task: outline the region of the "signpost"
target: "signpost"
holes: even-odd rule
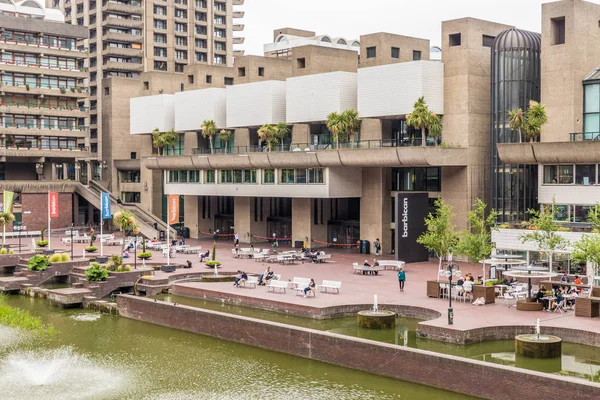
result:
[[[18,222],[15,221],[14,225],[13,223],[13,231],[17,231],[19,232],[18,237],[18,243],[19,253],[21,253],[21,233],[23,230],[27,230],[26,226],[22,225],[22,222]]]

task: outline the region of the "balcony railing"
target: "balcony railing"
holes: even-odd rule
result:
[[[69,45],[63,46],[59,46],[53,43],[48,43],[41,39],[6,39],[0,38],[0,43],[13,44],[24,45],[28,46],[48,48],[52,49],[70,51],[87,52],[87,49],[83,48],[78,48],[74,43]]]
[[[89,148],[84,146],[74,146],[60,147],[41,144],[35,145],[28,143],[18,143],[14,145],[8,144],[0,146],[0,149],[7,149],[30,150],[58,151],[76,151],[85,152],[89,151]]]
[[[72,131],[86,131],[90,128],[87,126],[49,126],[41,124],[14,123],[12,122],[0,122],[0,128],[5,128],[28,129],[46,129],[51,130]]]
[[[270,152],[282,152],[316,151],[352,149],[373,149],[399,147],[421,147],[422,143],[421,138],[400,140],[391,139],[381,140],[369,140],[357,141],[353,144],[349,142],[340,142],[339,145],[335,143],[323,144],[301,143],[294,143],[287,145],[276,145],[271,147]],[[258,152],[269,152],[269,149],[265,146],[253,145],[255,146],[238,146],[214,148],[213,154],[244,154]],[[193,154],[199,154],[197,155],[211,154],[210,148],[198,148],[193,150]],[[431,147],[436,145],[436,139],[432,138],[427,138],[427,147]],[[437,144],[441,144],[441,138],[437,138]]]
[[[41,104],[34,102],[31,103],[27,102],[23,103],[21,102],[0,102],[0,107],[20,107],[32,109],[45,109],[65,111],[88,111],[89,109],[88,107],[78,106],[50,106]]]
[[[571,142],[580,141],[587,141],[600,140],[600,132],[581,132],[577,133],[570,133],[570,140]]]

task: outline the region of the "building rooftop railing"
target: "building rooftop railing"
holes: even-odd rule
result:
[[[318,151],[352,149],[373,149],[399,147],[422,147],[422,142],[421,138],[408,139],[398,140],[394,139],[357,141],[353,143],[348,142],[316,144],[310,143],[294,143],[287,145],[276,145],[269,148],[261,145],[245,146],[217,147],[213,149],[212,154],[244,154],[258,152],[281,152]],[[192,154],[211,154],[211,148],[197,148],[192,150]],[[427,138],[427,147],[431,147],[436,145],[436,140],[433,138]],[[441,143],[440,138],[437,138],[437,144]]]
[[[600,140],[600,132],[580,132],[576,133],[570,133],[570,140],[571,142],[580,141],[587,141]]]

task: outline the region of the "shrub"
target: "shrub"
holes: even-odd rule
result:
[[[2,248],[1,250],[0,248],[0,255],[6,255],[8,252],[6,248]]]
[[[61,262],[61,254],[57,253],[56,254],[52,254],[49,258],[49,262],[52,263]]]
[[[118,266],[116,269],[116,272],[123,272],[123,268],[122,266]]]
[[[44,240],[40,240],[36,242],[36,246],[41,247],[46,247],[48,245],[48,241]]]
[[[510,229],[510,224],[508,223],[503,223],[497,226],[499,227],[497,228],[502,229]]]
[[[61,262],[67,262],[71,261],[69,254],[65,253],[62,253],[61,256]]]
[[[13,255],[14,253],[13,249],[12,251],[11,249],[8,254]]]
[[[97,249],[95,246],[90,246],[86,248],[85,247],[85,251],[89,253],[92,253],[98,250]]]
[[[107,265],[107,269],[111,271],[116,271],[121,272],[117,270],[122,266],[123,262],[123,258],[121,256],[117,255],[112,255],[110,260]]]
[[[34,271],[44,271],[48,268],[49,264],[48,258],[46,256],[36,255],[35,255],[28,260],[28,262],[27,266],[29,270]]]
[[[206,266],[211,267],[219,266],[222,264],[219,261],[215,260],[210,260],[212,261],[207,261],[205,264]]]
[[[106,281],[109,275],[108,271],[97,263],[93,263],[92,266],[85,271],[85,275],[86,275],[89,282],[95,282]]]
[[[152,257],[152,253],[150,252],[141,252],[137,254],[137,257],[141,259],[150,259]]]
[[[123,269],[124,272],[129,272],[131,271],[131,267],[130,265],[126,265]]]

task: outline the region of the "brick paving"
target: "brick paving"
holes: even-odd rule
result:
[[[426,325],[461,330],[500,326],[533,326],[539,317],[542,326],[569,328],[600,334],[600,319],[576,318],[573,311],[569,311],[565,314],[517,311],[515,307],[508,308],[501,299],[496,303],[483,306],[475,306],[468,303],[453,301],[454,315],[454,325],[448,326],[447,321],[448,300],[430,298],[426,297],[426,280],[436,280],[437,262],[431,262],[407,264],[405,268],[407,279],[404,293],[399,291],[396,272],[391,270],[381,272],[377,275],[358,275],[353,273],[352,262],[363,263],[366,257],[372,263],[374,255],[367,257],[358,253],[356,249],[351,250],[339,249],[325,249],[326,253],[332,253],[331,262],[322,264],[302,263],[289,265],[269,264],[248,259],[233,258],[231,254],[232,241],[219,241],[217,245],[217,259],[222,262],[220,272],[234,272],[240,269],[252,274],[261,274],[269,265],[286,280],[295,277],[314,278],[318,285],[322,280],[335,280],[343,282],[340,294],[317,293],[316,297],[305,298],[296,295],[295,290],[284,293],[273,293],[263,286],[255,289],[236,288],[230,283],[184,283],[188,286],[218,291],[224,294],[233,294],[313,307],[327,307],[354,304],[373,304],[373,295],[377,294],[379,304],[402,305],[422,307],[440,312],[442,317],[425,322]],[[187,259],[193,262],[193,269],[179,270],[175,273],[205,272],[211,270],[200,263],[196,254],[175,254],[172,263],[183,264]],[[481,274],[481,266],[458,262],[463,273],[471,272],[474,276]],[[212,239],[193,240],[188,238],[186,244],[212,249]],[[61,245],[60,238],[52,238],[53,249],[70,252],[70,246]],[[166,258],[154,250],[151,264],[166,263]],[[120,246],[104,246],[104,255],[119,254]],[[81,257],[83,248],[88,244],[74,244],[74,257]],[[172,274],[156,271],[155,276],[157,280]],[[393,259],[391,255],[381,255],[378,260]],[[279,251],[288,250],[289,245],[280,245]],[[254,248],[271,247],[266,245],[255,244]],[[31,245],[31,238],[22,240],[22,242]],[[17,240],[11,239],[6,242],[15,245]],[[124,262],[133,265],[133,257]]]

